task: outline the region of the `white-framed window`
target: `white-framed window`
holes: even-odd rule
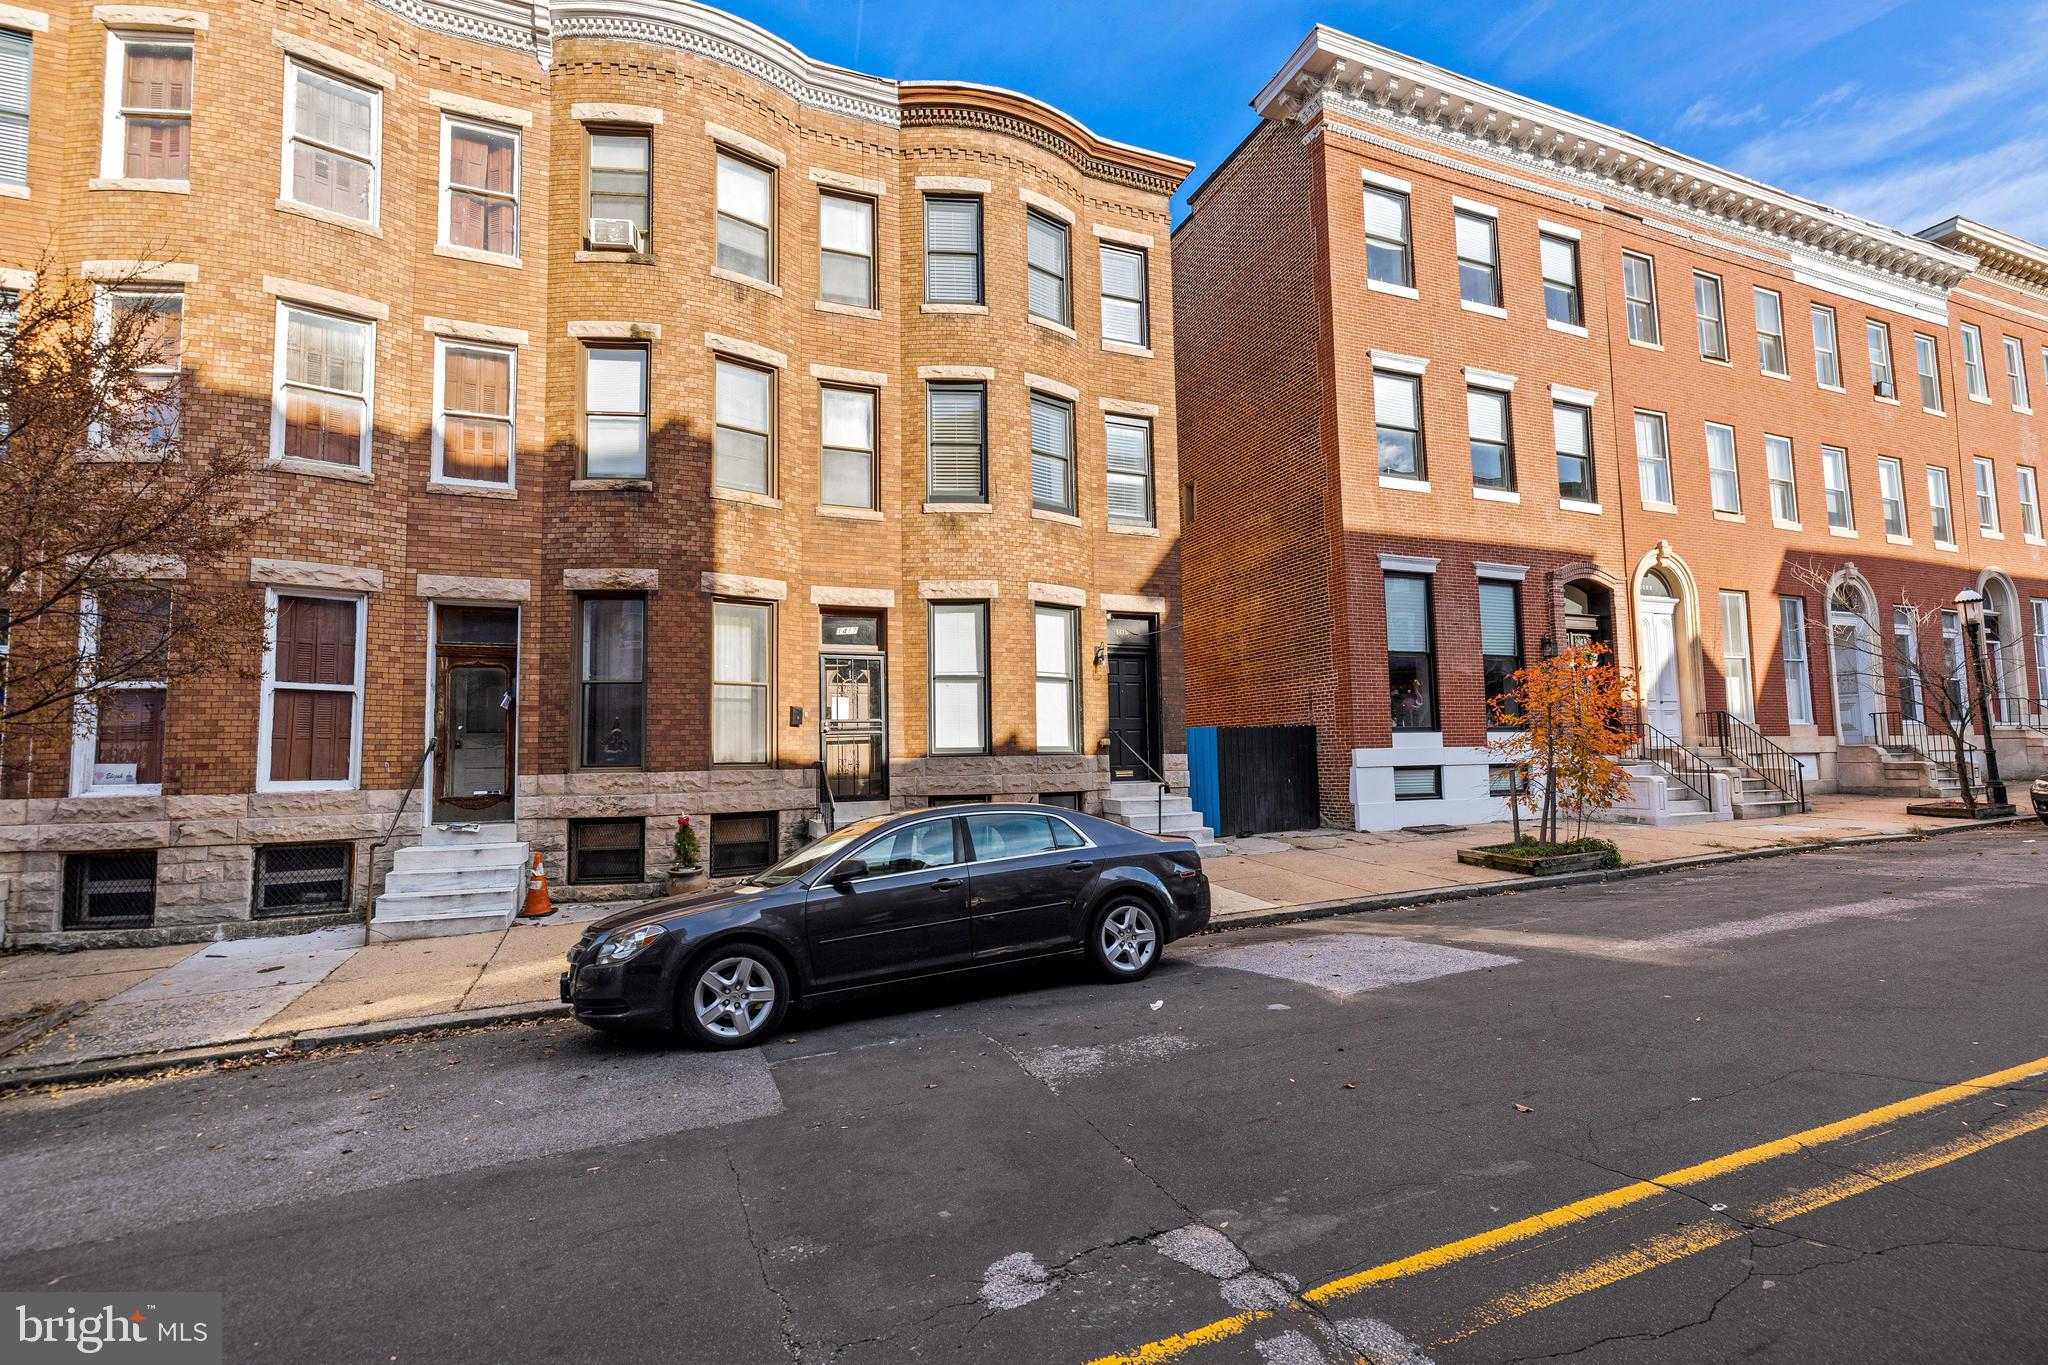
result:
[[[1693,276],[1699,351],[1702,358],[1721,361],[1729,360],[1722,283],[1718,276],[1696,271]]]
[[[1888,536],[1903,538],[1909,533],[1904,499],[1902,462],[1895,457],[1879,457],[1878,462],[1879,486],[1884,529]]]
[[[1581,405],[1558,401],[1553,403],[1553,431],[1556,456],[1560,499],[1587,504],[1597,503],[1597,488],[1591,450],[1591,410]]]
[[[1461,302],[1498,309],[1502,303],[1499,266],[1497,222],[1493,217],[1459,210],[1453,213]]]
[[[1650,256],[1625,251],[1622,256],[1624,292],[1628,334],[1630,341],[1650,345],[1661,345],[1661,336],[1655,286],[1655,266]]]
[[[980,196],[927,194],[924,199],[925,273],[925,302],[937,304],[977,305],[983,303],[982,234],[982,200]]]
[[[1034,607],[1036,710],[1036,747],[1039,752],[1077,752],[1079,747],[1078,630],[1079,613],[1075,608],[1041,605]]]
[[[1026,217],[1027,310],[1030,315],[1065,326],[1071,326],[1069,233],[1065,224],[1045,214],[1027,210]]]
[[[651,221],[651,131],[646,127],[591,128],[588,132],[588,163],[586,244],[594,249],[645,250]]]
[[[1919,663],[1919,620],[1916,610],[1907,604],[1892,608],[1892,631],[1894,666],[1897,672],[1897,699],[1902,719],[1916,723],[1923,718],[1920,692],[1921,674]]]
[[[176,439],[180,409],[184,294],[178,285],[126,284],[102,289],[96,300],[96,321],[103,344],[117,326],[134,338],[138,352],[132,374],[137,385],[154,396],[145,399],[133,427],[143,450],[164,448]]]
[[[2002,339],[2008,380],[2009,396],[2012,407],[2016,410],[2031,411],[2027,376],[2022,342],[2017,338],[2007,336]]]
[[[820,501],[826,505],[871,509],[877,505],[875,395],[873,390],[823,385],[820,390],[821,432]]]
[[[1990,459],[1976,456],[1973,460],[1974,489],[1978,522],[1981,531],[1992,534],[2000,533],[2000,524],[1995,477],[1995,463]]]
[[[1956,543],[1952,518],[1948,472],[1945,467],[1929,466],[1927,470],[1931,535],[1937,544],[1953,547]]]
[[[1467,388],[1468,432],[1474,487],[1510,491],[1516,486],[1509,395],[1506,391],[1474,385]]]
[[[929,608],[930,660],[930,728],[928,748],[932,754],[983,753],[988,749],[987,603],[983,602],[932,602]]]
[[[1940,612],[1940,627],[1947,678],[1947,690],[1956,711],[1967,712],[1970,708],[1970,681],[1967,670],[1963,633],[1959,610],[1945,609]]]
[[[155,795],[162,791],[167,684],[160,679],[167,650],[172,597],[162,586],[139,582],[86,599],[80,606],[80,684],[93,692],[74,707],[71,795]]]
[[[516,350],[437,336],[432,441],[433,479],[443,482],[509,487],[515,484]]]
[[[2032,624],[2032,630],[2037,682],[2037,701],[2048,706],[2048,598],[2035,598],[2030,601]]]
[[[287,57],[281,198],[366,223],[376,224],[379,214],[381,138],[381,91]]]
[[[1760,368],[1763,373],[1782,375],[1788,374],[1788,363],[1784,332],[1781,295],[1771,290],[1756,287],[1752,292]]]
[[[1924,409],[1931,412],[1942,412],[1942,394],[1938,363],[1938,348],[1935,338],[1925,333],[1915,333],[1914,340],[1916,370],[1919,381],[1921,402]]]
[[[442,125],[442,178],[440,190],[440,241],[447,246],[511,257],[520,255],[519,208],[521,165],[521,136],[517,129],[444,114]]]
[[[1099,247],[1102,334],[1105,340],[1138,346],[1149,346],[1148,290],[1147,279],[1148,253],[1141,248],[1103,243]]]
[[[1665,419],[1663,414],[1638,410],[1634,414],[1634,427],[1637,452],[1640,495],[1644,505],[1673,506],[1674,497]]]
[[[648,444],[649,426],[648,387],[650,351],[645,345],[610,345],[586,344],[583,349],[582,477],[589,479],[623,478],[640,479],[648,478]]]
[[[1577,240],[1549,233],[1539,233],[1539,255],[1544,292],[1546,318],[1548,322],[1574,327],[1583,325],[1578,249]]]
[[[1073,406],[1062,399],[1034,392],[1030,398],[1030,444],[1032,499],[1034,508],[1072,515],[1076,512],[1074,471]]]
[[[1772,516],[1778,525],[1795,527],[1800,525],[1796,473],[1792,443],[1788,438],[1767,434],[1764,439]]]
[[[33,42],[30,33],[0,30],[0,184],[23,186],[27,185],[27,160]]]
[[[820,299],[849,307],[875,308],[875,207],[873,199],[829,191],[820,193]]]
[[[1824,494],[1828,524],[1831,529],[1854,530],[1853,506],[1847,452],[1841,448],[1822,446],[1821,453]]]
[[[988,500],[986,449],[986,388],[980,383],[931,383],[927,385],[928,501],[982,503]]]
[[[1387,187],[1367,185],[1364,190],[1364,216],[1368,281],[1403,288],[1413,288],[1412,235],[1409,195]]]
[[[266,603],[270,615],[263,667],[259,724],[258,791],[352,790],[359,784],[363,696],[366,598],[361,595],[331,594],[298,589],[268,589]]]
[[[272,458],[289,458],[367,470],[369,463],[372,431],[375,323],[280,300],[277,310],[271,449]]]
[[[714,361],[715,398],[714,403],[713,481],[716,486],[768,496],[774,486],[775,427],[774,375],[772,371],[720,357]]]
[[[1815,357],[1817,383],[1826,388],[1841,388],[1840,362],[1835,313],[1832,308],[1813,304],[1810,315]]]
[[[193,38],[186,32],[109,33],[107,42],[101,172],[103,177],[176,182],[189,179],[194,53]]]
[[[771,709],[772,609],[768,604],[717,599],[712,604],[712,679],[711,752],[714,765],[764,764],[771,760]]]
[[[1805,725],[1813,722],[1811,678],[1806,635],[1806,619],[1804,599],[1796,596],[1780,597],[1781,621],[1781,647],[1789,723]]]
[[[1105,441],[1107,476],[1106,505],[1108,521],[1120,525],[1149,526],[1154,524],[1154,504],[1152,424],[1148,419],[1108,413],[1105,417]]]
[[[1755,705],[1747,598],[1745,592],[1722,590],[1719,594],[1722,635],[1722,655],[1724,686],[1728,712],[1743,721],[1755,723]]]
[[[1427,478],[1427,465],[1422,427],[1419,377],[1377,370],[1372,376],[1378,471],[1383,476],[1421,480]]]
[[[1968,394],[1973,398],[1988,401],[1988,384],[1985,369],[1981,333],[1975,324],[1963,323],[1960,329],[1962,350]]]
[[[1738,475],[1735,430],[1726,424],[1708,422],[1705,427],[1705,435],[1712,507],[1715,511],[1739,515],[1742,509]]]
[[[775,268],[774,235],[775,171],[770,168],[720,148],[716,155],[716,239],[715,262],[720,269],[763,281],[773,281]]]
[[[2037,470],[2032,466],[2020,465],[2017,469],[2018,503],[2022,520],[2022,532],[2025,536],[2038,539],[2042,537],[2042,523],[2039,499]]]
[[[1896,399],[1896,388],[1892,364],[1889,329],[1887,324],[1876,320],[1866,320],[1866,339],[1874,397]]]

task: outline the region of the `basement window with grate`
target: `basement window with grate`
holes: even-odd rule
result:
[[[153,850],[73,854],[64,859],[63,928],[68,929],[102,929],[150,927],[153,923],[156,895],[157,853]]]
[[[264,846],[256,849],[255,882],[252,916],[258,918],[303,914],[343,912],[350,908],[354,849],[350,843],[337,843]]]

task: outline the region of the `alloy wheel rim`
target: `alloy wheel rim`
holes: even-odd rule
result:
[[[700,975],[693,993],[693,1007],[701,1027],[716,1036],[724,1038],[744,1038],[759,1029],[776,1000],[777,988],[766,966],[752,957],[734,956],[709,965]]]
[[[1124,905],[1112,909],[1104,920],[1100,936],[1102,952],[1109,963],[1117,971],[1136,972],[1149,963],[1156,949],[1157,935],[1150,914],[1137,905]]]

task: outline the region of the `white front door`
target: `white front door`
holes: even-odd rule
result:
[[[1642,601],[1639,622],[1639,634],[1642,657],[1640,688],[1646,721],[1652,727],[1675,739],[1682,735],[1680,692],[1675,641],[1675,600],[1652,598]]]
[[[1858,745],[1871,743],[1870,729],[1876,704],[1871,694],[1869,666],[1860,643],[1863,625],[1854,618],[1836,615],[1831,624],[1831,664],[1834,681],[1839,738],[1843,744]]]

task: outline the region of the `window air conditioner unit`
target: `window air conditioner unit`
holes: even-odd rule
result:
[[[1889,399],[1896,396],[1894,384],[1889,381],[1880,380],[1874,382],[1873,388],[1877,397]]]
[[[594,218],[589,221],[589,237],[592,247],[639,250],[641,245],[639,230],[631,220],[611,218]]]

